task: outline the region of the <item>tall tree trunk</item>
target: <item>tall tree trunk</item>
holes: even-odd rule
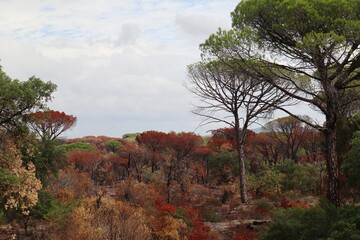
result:
[[[235,123],[236,143],[238,156],[239,170],[240,185],[239,187],[240,193],[241,203],[247,204],[248,203],[248,199],[246,183],[245,174],[245,168],[244,153],[243,146],[245,141],[244,140],[246,136],[245,135],[244,129],[240,130],[239,119],[237,114],[233,114],[235,115]]]
[[[246,204],[248,203],[248,199],[246,183],[245,174],[245,166],[244,155],[243,146],[244,145],[240,144],[237,149],[238,155],[239,168],[240,186],[240,192],[241,202]]]
[[[327,78],[326,72],[319,67],[319,71],[320,75],[324,79],[323,83],[324,83],[323,87],[326,95],[326,106],[327,110],[326,114],[325,131],[325,155],[327,171],[328,178],[327,187],[327,196],[328,200],[336,206],[340,206],[340,186],[339,169],[338,162],[336,145],[337,139],[337,121],[339,106],[339,98],[337,90],[335,87]]]
[[[336,124],[332,124],[330,123],[326,123],[327,127],[325,134],[325,154],[327,169],[328,178],[327,191],[327,196],[328,200],[336,206],[340,206],[340,186],[339,169],[336,148]]]

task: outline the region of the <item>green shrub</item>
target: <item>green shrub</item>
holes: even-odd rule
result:
[[[264,240],[311,240],[318,239],[341,240],[359,240],[360,232],[360,206],[346,206],[338,209],[331,204],[325,201],[321,201],[319,206],[308,209],[296,208],[282,209],[275,212],[274,219],[272,223],[261,235],[259,239]]]
[[[56,222],[58,227],[60,228],[64,226],[65,222],[74,208],[75,208],[77,204],[76,200],[65,204],[56,200],[53,194],[47,192],[43,190],[39,192],[39,201],[37,205],[32,209],[31,210],[32,215],[38,218],[40,218],[51,221]]]
[[[127,141],[130,142],[131,142],[135,141],[137,136],[141,134],[142,133],[127,133],[123,135],[122,134],[122,138]]]
[[[60,149],[66,152],[75,151],[95,151],[96,149],[91,143],[83,142],[77,142],[73,143],[65,144],[59,146]]]
[[[343,207],[339,210],[338,217],[338,221],[336,221],[333,225],[331,230],[331,234],[329,239],[333,240],[348,240],[346,239],[353,240],[360,240],[360,206],[348,205]]]
[[[342,167],[342,172],[344,173],[348,180],[350,186],[356,188],[360,189],[360,131],[356,132],[355,132],[351,141],[350,144],[352,148],[351,149],[346,155],[346,160]]]
[[[172,214],[172,215],[174,218],[183,220],[187,225],[188,226],[192,226],[192,224],[189,217],[188,213],[184,208],[178,207],[180,208],[177,208],[175,213]]]
[[[317,183],[318,183],[320,174],[319,174],[318,170],[314,164],[308,164],[310,163],[302,164],[298,164],[291,160],[286,160],[284,163],[276,165],[275,168],[284,176],[281,182],[281,190],[286,192],[287,191],[292,191],[303,194],[312,194],[316,191]]]
[[[248,174],[247,177],[248,186],[249,190],[253,192],[254,193],[256,198],[258,198],[262,195],[267,192],[277,192],[280,187],[281,187],[281,183],[283,182],[284,174],[283,174],[279,171],[273,167],[264,167],[264,169],[255,174],[251,173]]]
[[[117,152],[115,151],[123,145],[121,142],[120,142],[116,140],[110,140],[105,143],[105,144],[108,149],[109,150],[113,152]]]
[[[236,154],[233,152],[223,151],[223,152],[215,154],[210,155],[208,162],[208,168],[210,172],[210,178],[211,180],[221,184],[222,183],[227,183],[232,180],[238,175],[239,169],[238,160]]]

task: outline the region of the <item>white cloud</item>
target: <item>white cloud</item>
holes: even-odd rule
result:
[[[0,1],[2,12],[0,19],[0,64],[9,76],[24,80],[35,74],[45,81],[51,81],[57,84],[58,88],[50,107],[78,117],[78,124],[67,136],[101,135],[120,136],[125,133],[153,129],[163,131],[193,131],[199,123],[199,119],[190,114],[192,97],[183,85],[186,80],[186,66],[199,60],[198,45],[219,27],[229,28],[231,22],[229,15],[239,1],[235,0],[200,0],[196,1],[180,0],[79,0],[75,1],[65,0],[44,1],[40,0],[24,1]],[[202,134],[207,129],[201,129]]]
[[[136,42],[137,39],[140,35],[141,30],[139,25],[137,24],[129,23],[122,25],[122,31],[118,38],[116,42],[116,46],[120,46],[125,45],[137,43]]]
[[[221,23],[220,19],[217,19],[212,16],[200,15],[189,15],[177,14],[176,18],[175,19],[175,23],[179,25],[183,31],[190,35],[191,36],[198,36],[203,37],[205,34],[205,36],[210,33],[215,32],[220,25]]]

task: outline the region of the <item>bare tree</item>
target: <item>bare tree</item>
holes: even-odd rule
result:
[[[211,61],[209,63],[201,62],[188,66],[189,80],[187,87],[190,91],[200,99],[200,103],[195,108],[193,113],[205,118],[204,123],[218,122],[222,122],[235,129],[236,137],[236,147],[238,155],[240,183],[240,194],[242,203],[248,203],[248,200],[245,176],[244,145],[247,139],[247,128],[260,118],[268,117],[274,110],[273,106],[284,104],[288,98],[280,91],[273,87],[265,81],[253,77],[249,75],[240,67],[231,63],[225,64],[221,62]],[[223,117],[224,112],[229,115]]]

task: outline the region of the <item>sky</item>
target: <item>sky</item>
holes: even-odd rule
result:
[[[120,137],[125,133],[140,132],[148,130],[186,132],[195,132],[202,135],[217,127],[210,125],[198,128],[202,119],[191,113],[195,99],[184,86],[188,80],[186,66],[200,60],[199,44],[220,27],[226,29],[231,27],[230,13],[240,0],[27,0],[0,0],[0,64],[5,72],[13,79],[26,80],[32,75],[54,83],[59,86],[49,107],[54,110],[61,111],[77,117],[77,125],[63,136],[70,138],[101,135]]]

